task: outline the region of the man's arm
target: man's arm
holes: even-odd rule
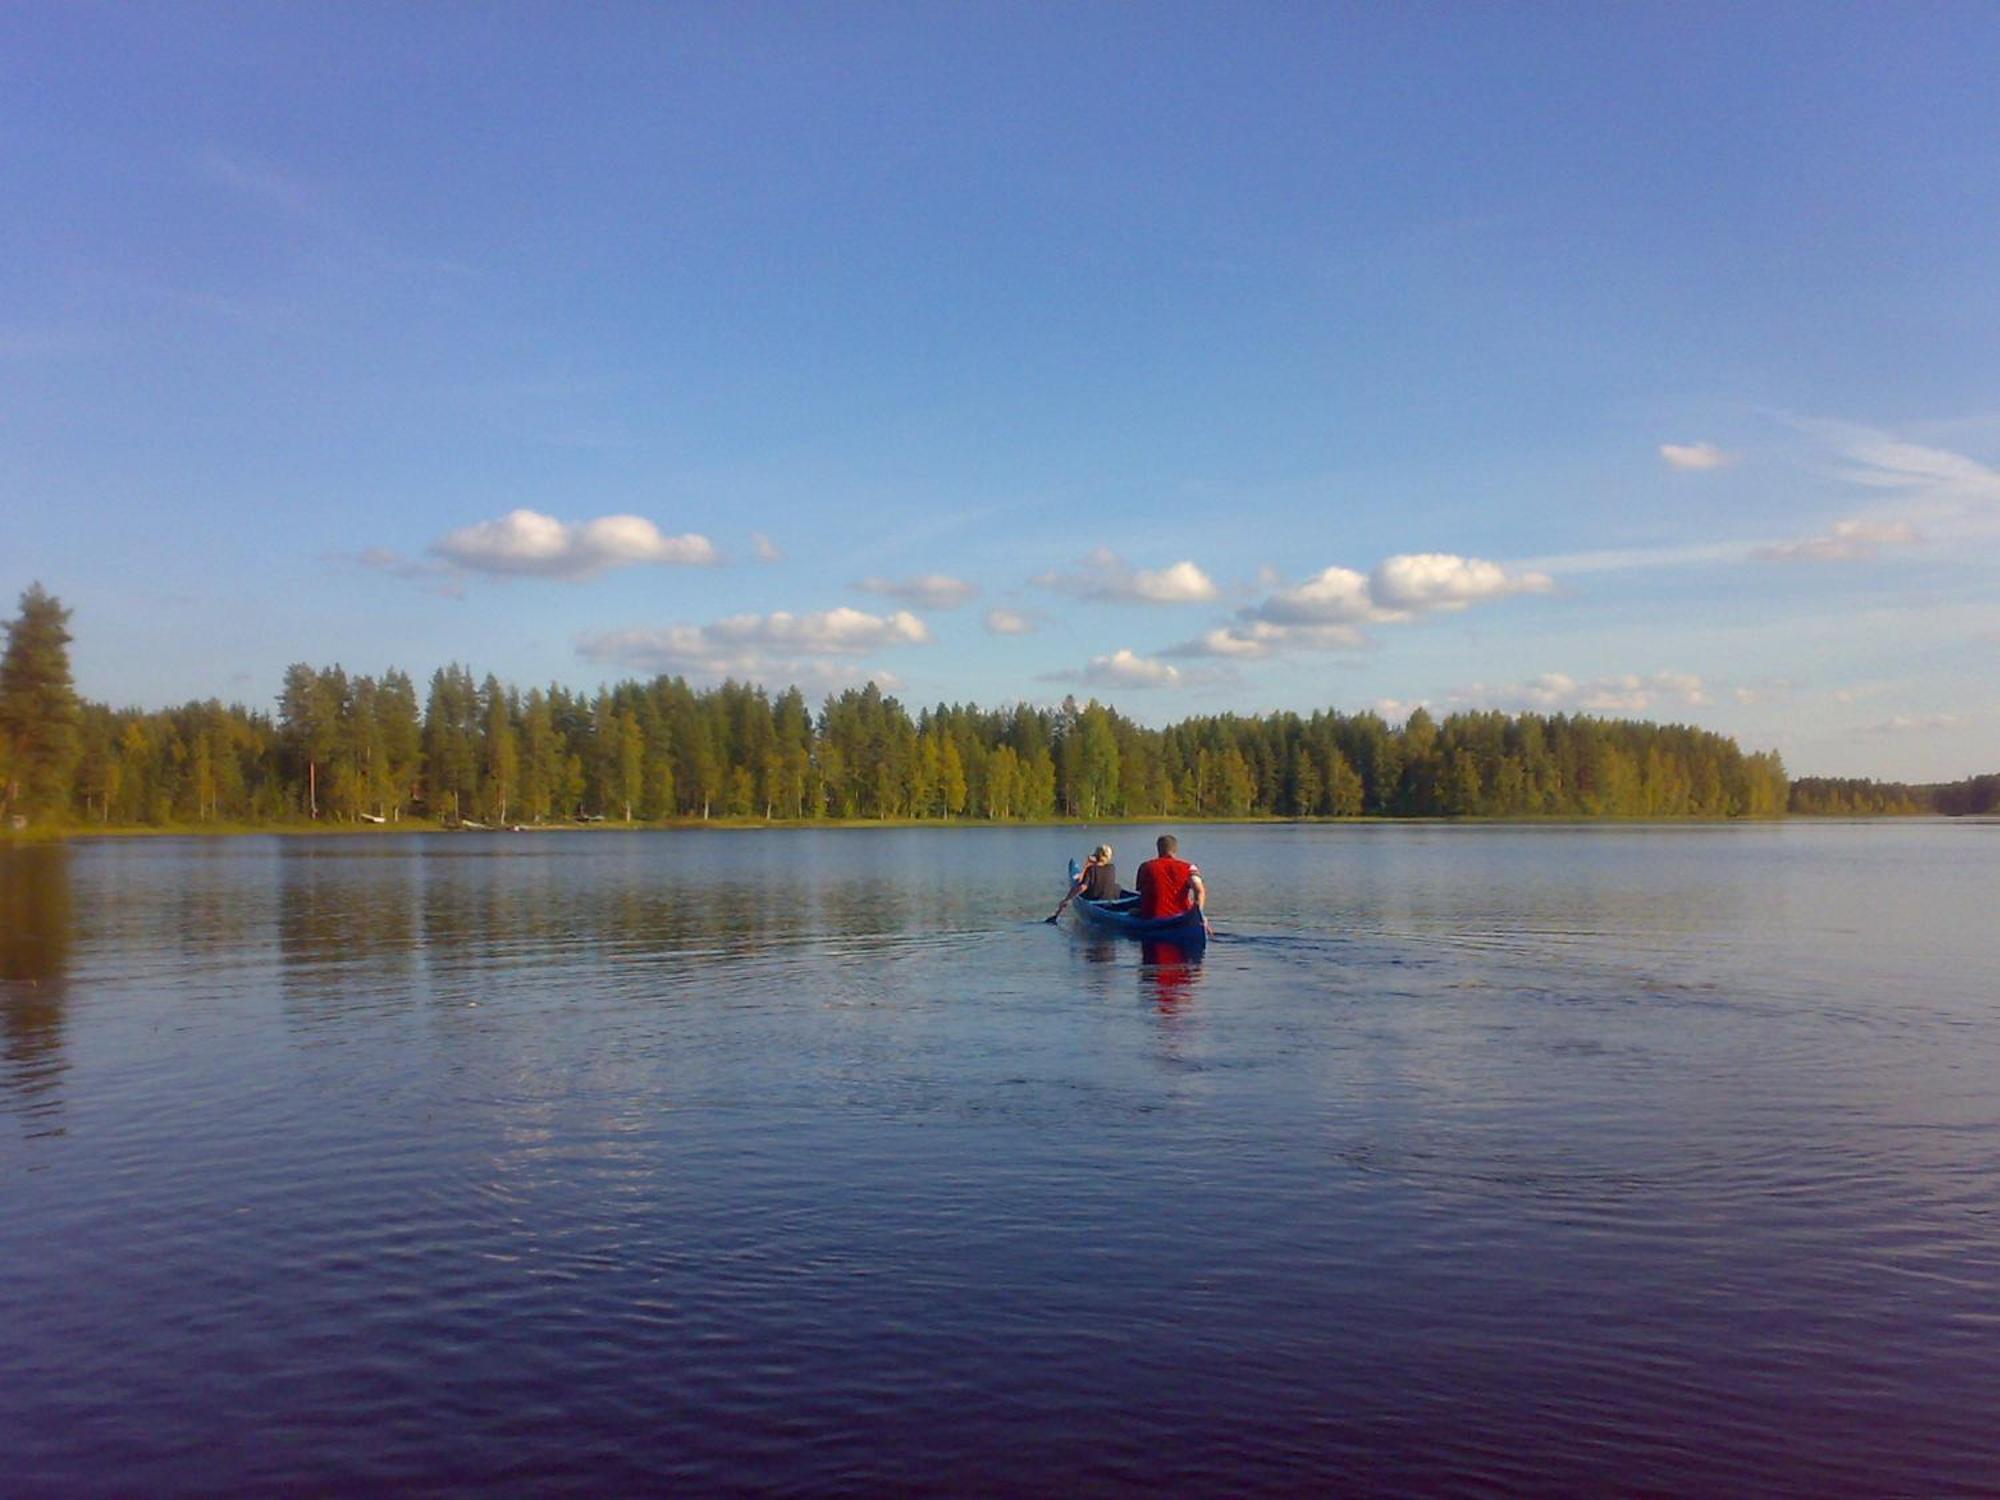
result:
[[[1189,887],[1193,898],[1192,905],[1205,913],[1205,885],[1198,871],[1193,871],[1189,879]]]

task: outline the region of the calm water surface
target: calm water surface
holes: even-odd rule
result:
[[[9,1494],[424,1493],[1111,1491],[1959,1495],[2000,1493],[2000,825],[1192,828],[1185,842],[1210,879],[1218,938],[1198,965],[1039,922],[1060,895],[1060,870],[1106,830],[845,831],[125,841],[0,853],[0,1490]],[[1156,828],[1110,829],[1127,874]]]

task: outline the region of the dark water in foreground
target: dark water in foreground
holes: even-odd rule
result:
[[[1187,844],[1212,881],[1219,937],[1200,966],[1146,965],[1136,945],[1043,926],[1063,863],[1101,830],[577,835],[125,842],[0,855],[0,1492],[71,1493],[1066,1490],[1990,1495],[2000,1488],[2000,826],[1905,824],[1678,828],[1195,828]],[[1149,828],[1112,832],[1128,873]]]

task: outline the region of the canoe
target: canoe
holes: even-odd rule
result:
[[[1197,907],[1169,917],[1145,918],[1138,915],[1139,897],[1136,892],[1126,892],[1118,901],[1094,901],[1079,896],[1070,905],[1084,925],[1136,938],[1168,940],[1184,945],[1206,943],[1207,935],[1204,914]],[[1081,869],[1075,861],[1071,861],[1068,886],[1073,885]]]

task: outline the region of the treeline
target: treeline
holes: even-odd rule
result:
[[[1982,775],[1951,783],[1911,784],[1855,778],[1801,778],[1791,783],[1788,811],[1801,815],[1868,816],[1875,815],[1960,815],[2000,813],[2000,775]]]
[[[1398,728],[1373,713],[1202,717],[1153,731],[1094,701],[1051,709],[940,704],[914,713],[872,685],[828,697],[815,714],[795,687],[775,695],[735,682],[699,691],[678,677],[622,683],[585,696],[558,686],[521,691],[454,665],[435,673],[420,701],[411,678],[393,670],[378,678],[300,665],[289,669],[275,718],[215,701],[150,713],[83,705],[70,811],[84,822],[175,823],[427,818],[503,825],[598,819],[650,822],[730,816],[772,820],[1216,816],[1772,816],[1784,811],[1788,783],[1776,755],[1745,755],[1728,739],[1694,728],[1560,716],[1455,714],[1439,722],[1420,709]]]
[[[943,703],[914,713],[873,685],[829,696],[814,713],[796,687],[775,695],[737,682],[700,690],[673,676],[577,693],[559,686],[521,690],[456,665],[434,672],[423,692],[400,670],[369,676],[300,664],[287,669],[274,715],[213,700],[150,712],[78,701],[69,682],[67,612],[38,586],[25,593],[0,666],[0,814],[87,825],[264,824],[421,818],[447,823],[660,822],[721,816],[772,820],[1109,818],[1167,816],[1506,816],[1759,817],[1784,813],[1790,785],[1776,754],[1745,754],[1728,738],[1696,728],[1573,716],[1414,713],[1398,728],[1371,712],[1199,717],[1148,730],[1098,702],[993,709]]]
[[[1937,813],[1954,816],[2000,813],[2000,774],[1988,774],[1926,788],[1932,794],[1933,808]]]
[[[1838,816],[1921,815],[1934,811],[1923,787],[1861,778],[1808,777],[1792,781],[1787,808],[1792,814]]]

